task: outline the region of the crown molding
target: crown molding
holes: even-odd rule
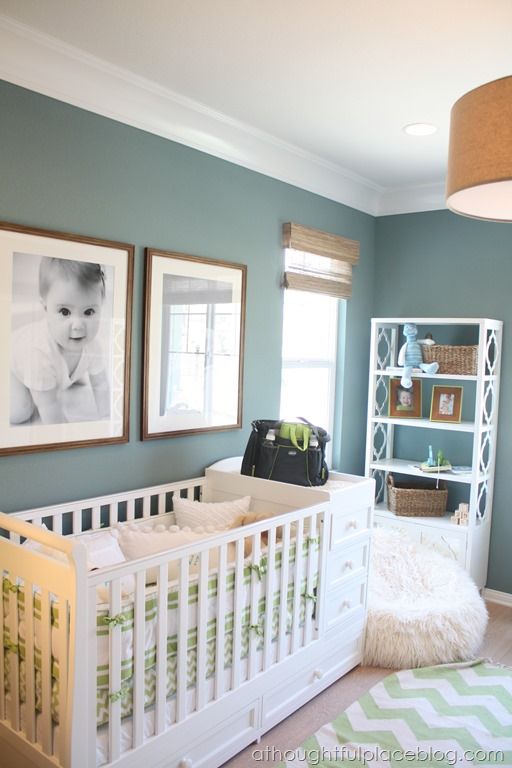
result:
[[[434,184],[408,186],[385,189],[380,197],[377,215],[381,216],[446,209],[445,194],[445,187],[444,183],[439,182]]]
[[[379,216],[444,208],[444,187],[441,194],[441,185],[387,189],[350,171],[181,95],[18,22],[0,14],[0,78],[17,85],[117,121],[171,140],[375,216]]]

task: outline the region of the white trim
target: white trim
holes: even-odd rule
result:
[[[0,15],[0,78],[31,90],[174,141],[375,216],[445,209],[444,183],[394,188],[385,188],[340,166],[212,109],[122,68],[109,63],[48,35],[39,32],[4,15]]]
[[[445,184],[439,182],[426,185],[408,186],[396,188],[388,188],[384,190],[380,198],[378,213],[379,216],[393,215],[398,214],[446,209],[445,194]]]
[[[0,14],[0,78],[51,97],[166,138],[355,208],[377,216],[379,200],[383,190],[380,186],[343,168],[207,107],[126,70],[99,59],[83,51]]]
[[[511,607],[512,607],[512,594],[491,589],[485,587],[482,591],[482,595],[484,599],[490,602]]]

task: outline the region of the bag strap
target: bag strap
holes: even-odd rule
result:
[[[293,446],[302,452],[306,452],[308,448],[311,431],[310,429],[308,430],[303,429],[303,443],[302,447],[299,445],[297,437],[296,430],[297,425],[292,422],[289,423],[290,433],[290,440]]]
[[[303,417],[298,416],[298,419],[307,425],[311,428],[313,433],[319,441],[322,440],[325,442],[329,442],[331,438],[329,434],[324,430],[322,430],[323,434],[323,438],[320,434],[319,428]]]

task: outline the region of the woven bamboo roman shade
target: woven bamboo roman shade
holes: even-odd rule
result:
[[[286,288],[324,294],[340,298],[350,298],[352,283],[352,266],[359,260],[359,242],[318,230],[309,228],[293,223],[284,223],[283,228],[283,245],[285,249],[285,268],[283,284]]]

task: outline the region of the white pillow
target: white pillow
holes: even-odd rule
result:
[[[127,560],[133,560],[167,551],[211,537],[214,533],[202,533],[191,531],[168,529],[159,526],[155,529],[149,530],[139,529],[135,526],[121,526],[114,530],[119,538],[119,545]],[[179,576],[179,560],[175,560],[168,563],[168,577],[169,581],[177,580]],[[146,570],[146,585],[157,582],[158,566]],[[189,574],[196,574],[199,569],[199,556],[192,555],[189,559]],[[214,548],[209,557],[209,570],[218,566],[218,548]],[[228,559],[233,561],[235,549],[234,545],[228,545]]]
[[[216,502],[205,502],[193,501],[175,496],[173,498],[173,510],[175,514],[177,525],[194,527],[210,524],[219,527],[232,528],[241,524],[241,518],[247,514],[252,497],[248,496],[230,501]]]
[[[87,565],[89,570],[106,567],[118,564],[127,561],[116,538],[108,531],[99,531],[78,536],[76,539],[85,545],[87,552]]]
[[[89,571],[111,566],[126,562],[126,558],[123,553],[119,545],[117,538],[109,531],[95,531],[95,532],[83,534],[76,537],[86,547],[87,553],[87,566]],[[133,575],[128,575],[121,578],[121,596],[124,597],[131,595],[135,589],[135,579]],[[103,585],[97,587],[97,597],[99,602],[109,602],[109,587],[107,582]]]

